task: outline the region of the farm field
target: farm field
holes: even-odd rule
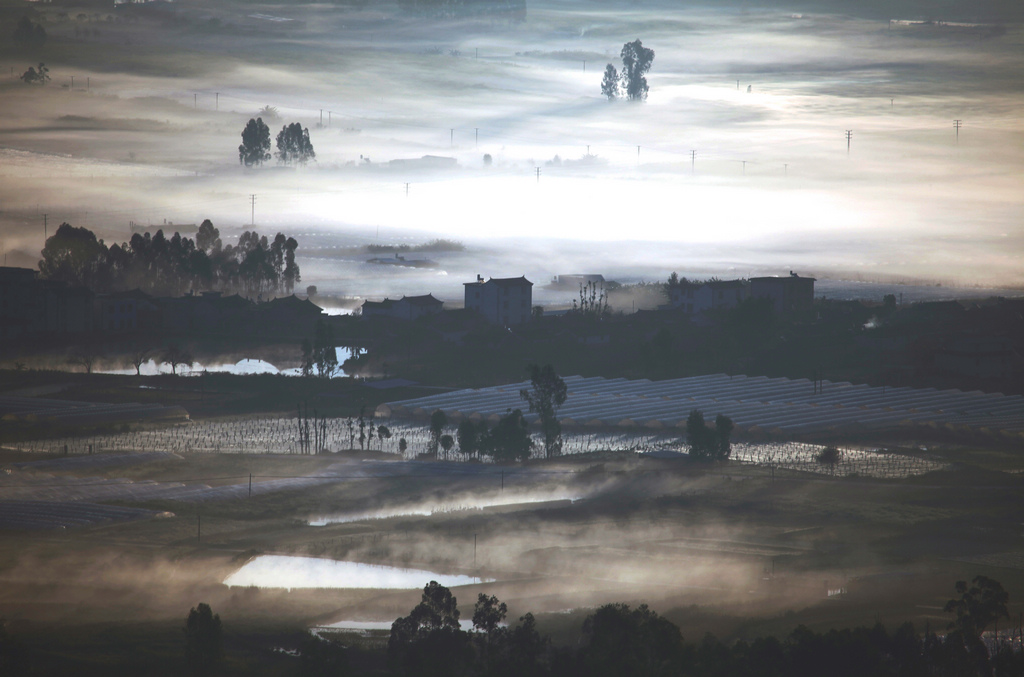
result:
[[[452,588],[467,603],[482,591],[508,602],[511,614],[536,613],[542,628],[556,637],[572,637],[588,610],[609,601],[646,602],[695,638],[710,630],[725,639],[787,633],[800,622],[818,628],[910,620],[923,627],[947,622],[938,609],[951,593],[951,581],[983,571],[1003,581],[1017,610],[1024,592],[1024,570],[1019,569],[1021,500],[1018,460],[1007,454],[953,448],[931,451],[943,468],[900,480],[838,477],[739,463],[708,468],[621,451],[588,452],[521,466],[392,460],[394,455],[356,450],[310,456],[255,453],[124,451],[78,456],[2,451],[4,515],[31,502],[21,491],[88,516],[103,504],[113,513],[82,523],[4,523],[0,560],[0,604],[13,627],[31,644],[55,626],[89,634],[96,623],[128,633],[127,617],[150,632],[154,648],[177,660],[173,640],[164,636],[196,601],[209,602],[233,632],[264,633],[287,646],[304,627],[350,626],[372,645],[383,631],[372,629],[408,611],[422,586],[387,590],[352,587],[276,587],[273,576],[258,588],[227,586],[227,578],[261,556],[303,557],[418,570],[441,576],[471,576],[485,581]],[[127,483],[146,492],[77,495]],[[69,644],[69,664],[88,667],[92,658]],[[16,501],[5,494],[18,486]]]

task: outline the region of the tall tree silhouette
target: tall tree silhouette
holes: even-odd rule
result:
[[[240,163],[248,167],[261,164],[271,158],[270,149],[270,130],[261,118],[250,119],[242,133],[242,142],[238,149]]]

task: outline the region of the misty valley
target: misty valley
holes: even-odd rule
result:
[[[728,0],[712,3],[651,0],[333,0],[321,3],[226,0],[0,0],[0,675],[309,675],[403,677],[1018,676],[1024,660],[1024,4],[1008,1]]]

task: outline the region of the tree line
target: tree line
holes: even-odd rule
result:
[[[1004,644],[991,653],[982,641],[982,633],[1007,615],[1008,595],[997,581],[979,575],[970,584],[960,580],[955,587],[958,596],[947,602],[944,611],[957,614],[944,638],[929,630],[922,636],[907,622],[891,633],[882,625],[829,631],[819,634],[801,625],[783,640],[769,637],[727,645],[709,633],[696,643],[686,643],[677,626],[644,605],[606,604],[585,618],[576,646],[558,647],[538,632],[533,614],[526,613],[516,624],[506,623],[507,607],[495,597],[479,594],[472,614],[473,632],[463,631],[459,625],[460,611],[450,590],[432,581],[424,588],[420,605],[393,623],[388,645],[389,666],[395,675],[460,677],[464,675],[591,677],[716,677],[720,676],[775,677],[798,675],[933,677],[999,677],[1022,674],[1024,655]]]
[[[278,293],[290,294],[301,278],[295,255],[299,243],[279,232],[272,241],[254,231],[242,232],[236,245],[224,244],[210,220],[204,220],[194,240],[176,233],[168,239],[160,229],[155,233],[134,233],[128,243],[107,245],[90,230],[62,223],[54,235],[47,239],[38,269],[43,278],[65,282],[72,286],[84,286],[98,294],[137,289],[154,296],[180,296],[189,291],[214,290],[239,294],[252,298]]]

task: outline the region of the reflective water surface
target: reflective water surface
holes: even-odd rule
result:
[[[274,555],[264,555],[253,559],[223,581],[228,586],[295,589],[300,588],[332,588],[409,589],[421,588],[432,580],[446,587],[452,587],[476,584],[492,580],[463,575],[450,575],[421,570],[325,559]]]

